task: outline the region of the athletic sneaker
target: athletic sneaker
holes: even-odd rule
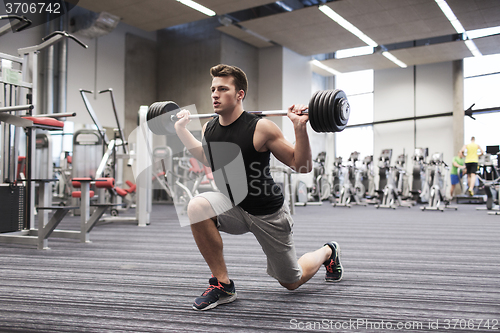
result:
[[[332,254],[330,258],[326,261],[324,263],[326,269],[325,282],[338,282],[342,279],[343,275],[343,268],[340,262],[340,248],[337,242],[332,241],[324,245],[329,245],[332,250]]]
[[[219,282],[215,276],[209,279],[210,285],[204,293],[200,297],[196,298],[193,305],[193,309],[198,310],[208,310],[213,308],[218,305],[232,302],[236,299],[237,295],[235,289],[234,283],[231,279],[229,285],[224,283]]]

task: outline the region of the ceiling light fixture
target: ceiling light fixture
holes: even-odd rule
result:
[[[179,2],[185,5],[202,13],[208,16],[215,16],[216,14],[215,12],[208,8],[191,0],[176,0]]]
[[[276,1],[275,4],[279,6],[286,11],[289,12],[293,11],[293,8],[292,8],[284,3],[285,2],[280,1]]]
[[[251,30],[244,27],[242,27],[242,30],[251,35],[259,39],[268,43],[271,43],[271,40]]]
[[[474,55],[472,56],[478,57],[482,56],[482,54],[479,50],[475,44],[472,40],[465,40],[465,45],[468,47],[469,51]]]
[[[469,49],[472,54],[477,57],[482,55],[473,41],[468,38],[470,38],[462,25],[449,6],[446,0],[435,0],[435,1],[454,28],[456,32],[463,35],[465,40],[465,44]]]
[[[368,54],[373,54],[373,48],[378,47],[378,44],[366,35],[352,24],[346,20],[332,9],[326,5],[323,5],[318,7],[323,13],[336,22],[341,26],[359,38],[367,44],[372,48],[371,53],[365,53]],[[388,59],[393,62],[397,65],[404,68],[408,66],[388,52],[381,53]],[[360,49],[366,52],[366,49],[363,47],[355,49]],[[336,58],[338,58],[337,52],[338,54],[338,50],[335,54]],[[346,49],[345,52],[349,52]],[[342,52],[340,53],[342,57]],[[340,50],[341,51],[345,50]]]
[[[402,68],[406,68],[407,66],[407,65],[398,59],[393,55],[389,52],[385,51],[381,53],[383,54],[382,55],[394,63]]]
[[[496,26],[498,27],[492,27],[467,31],[466,33],[468,38],[471,39],[480,38],[495,35],[500,34],[500,26]]]
[[[335,58],[337,59],[341,59],[351,57],[366,55],[369,55],[374,53],[374,47],[370,46],[362,46],[364,47],[359,47],[339,50],[335,52]]]
[[[311,61],[312,64],[334,75],[337,75],[341,74],[341,73],[330,67],[325,65],[319,61],[315,59]]]
[[[466,31],[465,30],[445,0],[435,0],[435,1],[450,22],[458,33],[462,33]]]
[[[330,18],[336,22],[344,28],[350,32],[355,35],[363,41],[370,46],[374,47],[378,47],[378,44],[349,22],[342,17],[329,7],[327,5],[323,5],[318,7],[320,11],[321,11]]]

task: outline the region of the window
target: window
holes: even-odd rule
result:
[[[336,86],[343,90],[347,95],[352,111],[350,116],[348,125],[350,125],[373,122],[373,107],[374,85],[374,70],[361,71],[342,74],[336,76]],[[336,148],[335,146],[336,156],[342,157],[344,164],[352,152],[359,151],[361,160],[368,155],[373,155],[373,125],[360,127],[347,128],[343,131],[335,134],[335,138]]]
[[[466,109],[475,104],[472,110],[477,110],[495,108],[500,108],[500,95],[497,93],[500,88],[500,54],[485,56],[468,58],[464,59],[464,105]],[[487,145],[500,145],[500,137],[498,134],[498,124],[500,124],[500,112],[476,114],[472,115],[476,120],[466,117],[464,120],[464,142],[468,143],[472,136],[476,136],[476,141],[484,150]]]

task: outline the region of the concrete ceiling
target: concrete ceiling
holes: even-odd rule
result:
[[[219,26],[218,30],[259,48],[267,47],[278,44],[305,56],[329,54],[342,49],[366,46],[366,44],[326,16],[315,5],[287,12],[240,21],[235,25]],[[419,41],[442,36],[450,36],[456,33],[454,29],[434,0],[337,0],[326,4],[380,45],[392,45],[406,42]],[[78,6],[97,12],[105,11],[120,17],[123,22],[147,31],[153,31],[207,18],[208,17],[174,0],[80,0]],[[399,47],[390,52],[408,65],[422,64],[454,60],[472,56],[463,41],[450,41],[414,47]],[[465,31],[500,26],[500,0],[447,0],[448,4],[464,27]],[[343,59],[329,59],[321,62],[341,72],[365,69],[377,69],[398,67],[380,54],[376,54]],[[270,0],[198,0],[197,2],[213,10],[219,15],[229,14],[251,8],[272,3]],[[498,35],[474,40],[479,50],[484,54],[500,53],[500,39]],[[285,3],[298,0],[282,0]],[[254,34],[261,35],[264,39],[259,38]]]

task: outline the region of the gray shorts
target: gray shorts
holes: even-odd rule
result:
[[[293,220],[285,203],[277,212],[272,214],[255,216],[250,214],[238,206],[233,207],[230,201],[224,194],[217,192],[203,192],[197,196],[205,198],[211,205],[217,216],[217,226],[219,230],[231,234],[243,234],[249,232],[253,233],[260,244],[267,257],[267,273],[272,277],[283,283],[293,283],[298,281],[302,275],[302,270],[298,263],[292,234]]]

